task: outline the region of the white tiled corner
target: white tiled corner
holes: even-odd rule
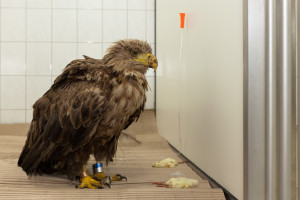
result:
[[[136,39],[145,40],[146,38],[146,32],[145,34],[146,29],[145,12],[143,11],[128,11],[128,38],[132,38]]]
[[[1,41],[25,41],[25,8],[14,8],[10,9],[1,9],[1,35]]]
[[[112,43],[103,43],[103,55],[101,56],[103,56],[107,53],[107,49],[113,45],[115,44]]]
[[[54,10],[53,8],[52,15],[52,39],[53,41],[66,42],[76,42],[77,40],[77,27],[76,23],[77,19],[76,10],[55,9]]]
[[[51,0],[26,0],[27,8],[51,8]]]
[[[27,41],[51,41],[51,9],[27,9]]]
[[[128,0],[128,9],[131,10],[131,9],[136,10],[145,10],[146,6],[146,0]]]
[[[10,8],[15,7],[13,8],[20,7],[18,8],[22,7],[25,7],[25,0],[0,0],[0,5],[3,9],[3,7],[8,7]]]
[[[78,13],[78,41],[81,42],[89,42],[87,41],[96,42],[102,42],[102,11],[100,10],[79,10]]]
[[[26,109],[25,118],[25,123],[31,123],[31,122],[33,118],[33,109],[28,109],[27,111]]]
[[[145,109],[154,109],[154,93],[155,85],[155,81],[154,77],[146,77],[150,88],[146,93],[147,100],[145,105]]]
[[[49,90],[51,83],[51,76],[27,76],[26,85],[27,90],[26,91],[26,109],[32,109],[33,104]]]
[[[155,28],[154,30],[155,25],[154,20],[155,20],[154,11],[147,11],[147,18],[146,16],[147,22],[146,21],[147,26],[146,29],[147,34],[147,38],[146,38],[149,43],[155,43],[155,36],[154,32]]]
[[[104,10],[103,13],[103,42],[114,42],[118,40],[127,38],[127,11],[118,10],[120,11],[112,10]]]
[[[101,9],[102,7],[102,0],[78,0],[78,9]]]
[[[52,4],[53,8],[77,8],[77,0],[52,0]]]
[[[8,42],[2,42],[1,45],[1,75],[25,75],[25,44],[24,42],[16,43],[12,42],[6,43]]]
[[[25,110],[1,110],[1,123],[4,124],[21,123],[25,123]]]
[[[25,76],[1,76],[1,109],[24,109],[25,107]]]
[[[51,71],[50,67],[51,63],[51,43],[27,43],[27,52],[26,57],[27,55],[26,74],[28,75],[51,75]]]
[[[103,0],[103,9],[127,9],[127,0]]]
[[[83,57],[83,55],[85,55],[93,58],[100,59],[102,58],[102,43],[79,43],[78,46],[78,53],[77,55],[78,59],[82,59]]]
[[[155,0],[146,0],[146,9],[149,10],[155,10]]]
[[[61,74],[62,70],[72,61],[76,59],[77,55],[76,49],[76,43],[53,43],[52,46],[52,75],[57,75]]]

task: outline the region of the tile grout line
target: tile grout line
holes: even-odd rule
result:
[[[53,82],[52,78],[53,62],[53,8],[52,10],[53,6],[53,0],[51,0],[51,17],[50,24],[51,22],[50,27],[51,31],[50,36],[50,55],[51,53],[50,58],[50,67],[49,65],[50,69],[50,86]]]
[[[127,10],[132,11],[145,11],[142,9],[122,9],[118,8],[110,9],[106,9],[94,8],[96,9],[90,8],[78,8],[78,10],[101,10],[114,11],[118,10],[116,11],[120,11],[124,10],[123,11]],[[42,8],[36,7],[27,7],[27,9],[38,10],[43,10],[50,9],[52,8],[40,7]],[[23,9],[26,7],[2,7],[5,9]],[[73,10],[76,8],[53,8],[51,9],[62,10]],[[146,9],[149,11],[155,11],[150,9],[151,10]]]
[[[35,75],[29,74],[25,76],[32,77],[49,77],[49,75],[45,75],[41,74],[42,75]],[[13,77],[11,76],[16,77],[20,77],[25,75],[0,75],[0,77]],[[61,74],[52,74],[52,76],[58,76]],[[147,77],[154,77],[154,75],[147,75]]]
[[[127,4],[126,12],[127,14],[126,18],[127,18],[126,24],[127,26],[126,25],[127,31],[126,29],[127,34],[126,38],[128,38],[128,34],[129,36],[128,31],[129,31],[128,28],[129,30],[128,25],[129,25],[128,18],[128,12],[129,14],[128,8],[128,4],[129,4],[128,0],[126,0]]]
[[[101,44],[102,48],[102,53],[101,57],[103,58],[105,52],[104,51],[104,46],[103,48],[104,42],[103,41],[104,35],[103,37],[104,29],[103,31],[104,27],[103,25],[104,19],[103,21],[104,16],[104,12],[103,9],[104,11],[103,7],[104,3],[103,5],[103,0],[101,2],[101,16],[102,14],[101,21],[101,31],[102,31],[101,35],[102,33],[101,38],[102,46]]]
[[[20,111],[33,110],[28,108],[23,109],[17,108],[10,108],[12,109],[8,108],[9,109],[4,108],[6,109],[2,109],[0,110],[7,111]]]
[[[93,43],[95,44],[100,43],[98,44],[103,43],[100,41],[86,41],[84,42],[78,42],[79,43],[85,44],[89,43]],[[27,43],[51,43],[51,41],[27,41]],[[2,43],[21,43],[25,41],[23,41],[2,41]],[[76,42],[64,41],[53,41],[53,43],[76,43]],[[111,43],[109,42],[104,42],[105,43]]]
[[[78,17],[79,13],[78,8],[78,0],[76,0],[76,59],[79,59],[78,50],[78,45],[79,47],[78,40],[78,32],[79,28],[78,27],[79,22]]]
[[[1,51],[2,41],[1,43],[2,39],[1,30],[1,26],[2,22],[1,24],[2,14],[1,16],[2,12],[1,2],[0,1],[0,97],[3,96],[1,94],[2,94],[2,90],[1,88],[2,84],[1,80],[2,82],[1,73],[2,67],[1,62],[2,58]],[[1,110],[2,106],[1,108],[2,105],[1,102],[2,104],[1,98],[0,99],[0,125],[2,122],[2,116],[1,118],[2,112],[2,108]]]
[[[154,33],[154,55],[157,56],[156,41],[156,7],[157,3],[156,5],[156,0],[154,0],[153,4],[154,2],[154,31],[153,29]],[[156,102],[157,94],[156,76],[157,72],[155,70],[153,77],[154,75],[154,103],[153,107],[154,105],[155,114],[156,116],[156,106],[157,108],[156,104],[157,106]]]
[[[145,41],[147,41],[147,12],[148,14],[147,9],[147,1],[149,0],[145,0]]]
[[[25,0],[25,67],[24,65],[25,69],[25,78],[24,76],[25,80],[25,102],[24,123],[26,122],[26,116],[27,100],[27,88],[28,90],[27,85],[27,0]]]

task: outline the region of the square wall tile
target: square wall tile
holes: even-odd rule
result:
[[[53,8],[72,8],[76,9],[77,7],[77,0],[52,0],[52,4]]]
[[[155,20],[154,11],[147,11],[147,20],[146,25],[147,23],[146,32],[147,38],[146,38],[149,43],[155,43],[155,36],[154,32],[155,28],[154,30],[155,25],[154,20]]]
[[[127,0],[103,0],[103,9],[127,9]]]
[[[2,76],[1,79],[1,109],[25,109],[25,76]]]
[[[52,46],[52,75],[59,75],[61,74],[63,69],[72,61],[76,59],[77,55],[77,47],[76,43],[53,43]]]
[[[78,46],[78,56],[77,54],[78,59],[82,59],[84,54],[85,55],[86,55],[93,58],[100,59],[102,58],[102,43],[79,43]]]
[[[141,10],[145,10],[146,6],[146,0],[128,0],[128,9]]]
[[[28,109],[30,110],[26,110],[25,117],[25,123],[31,123],[31,122],[33,118],[33,109]]]
[[[27,76],[26,85],[27,89],[26,90],[26,109],[32,109],[33,104],[48,91],[51,85],[51,76]]]
[[[76,10],[71,10],[53,9],[52,14],[52,39],[53,41],[66,42],[76,42],[77,40],[77,24],[76,26],[77,21],[77,17]]]
[[[28,0],[26,1],[27,5],[27,8],[51,8],[51,0]]]
[[[146,0],[146,9],[149,10],[155,10],[155,0]]]
[[[25,41],[25,9],[13,8],[11,9],[1,9],[1,32],[0,37],[1,35],[1,41]]]
[[[155,90],[154,92],[155,88],[155,81],[154,77],[147,77],[148,84],[150,88],[146,93],[147,100],[145,105],[145,109],[154,109],[154,100],[155,102],[154,96]]]
[[[101,9],[102,7],[102,0],[78,0],[78,9]]]
[[[27,43],[27,57],[26,62],[27,60],[26,69],[26,74],[29,75],[51,75],[51,67],[50,69],[51,61],[51,43]]]
[[[1,75],[25,75],[25,44],[24,42],[18,43],[8,43],[5,42],[1,43]]]
[[[25,123],[25,110],[1,110],[1,123],[4,124],[21,123]]]
[[[27,40],[30,41],[51,41],[51,9],[27,9]]]
[[[146,32],[145,34],[146,28],[145,11],[128,11],[128,38],[132,38],[136,39],[145,40],[146,38]]]
[[[23,7],[21,8],[25,7],[25,0],[0,0],[0,5],[2,8],[5,7],[11,7],[9,8],[14,7]]]
[[[114,42],[118,40],[127,38],[127,11],[118,11],[112,10],[106,11],[107,10],[103,11],[103,42]]]
[[[85,42],[89,41],[96,42],[102,42],[102,11],[100,10],[79,10],[78,13],[78,41],[81,42]]]

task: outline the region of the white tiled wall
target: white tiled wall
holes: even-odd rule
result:
[[[154,0],[0,0],[0,123],[21,123],[30,122],[32,118],[32,104],[49,89],[55,78],[60,74],[62,69],[71,61],[86,55],[97,58],[101,58],[105,54],[105,50],[116,40],[128,38],[136,38],[148,41],[154,49],[155,44],[154,33]],[[146,109],[152,109],[154,105],[154,72],[148,72],[147,77],[151,90],[147,94],[147,99]]]

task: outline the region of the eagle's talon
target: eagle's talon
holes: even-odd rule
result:
[[[104,183],[104,185],[108,186],[111,190],[111,187],[109,183]]]
[[[78,181],[80,181],[80,176],[75,176],[75,180]]]
[[[75,187],[80,189],[87,188],[92,189],[96,189],[101,186],[101,183],[98,181],[97,181],[90,176],[86,176],[80,179],[81,183],[78,187],[77,184]]]
[[[110,176],[106,176],[103,181],[104,185],[107,185],[110,189],[111,187],[110,188],[111,181],[111,177]]]
[[[116,174],[111,177],[113,181],[120,181],[124,179],[127,181],[127,178],[126,177],[119,174]]]

